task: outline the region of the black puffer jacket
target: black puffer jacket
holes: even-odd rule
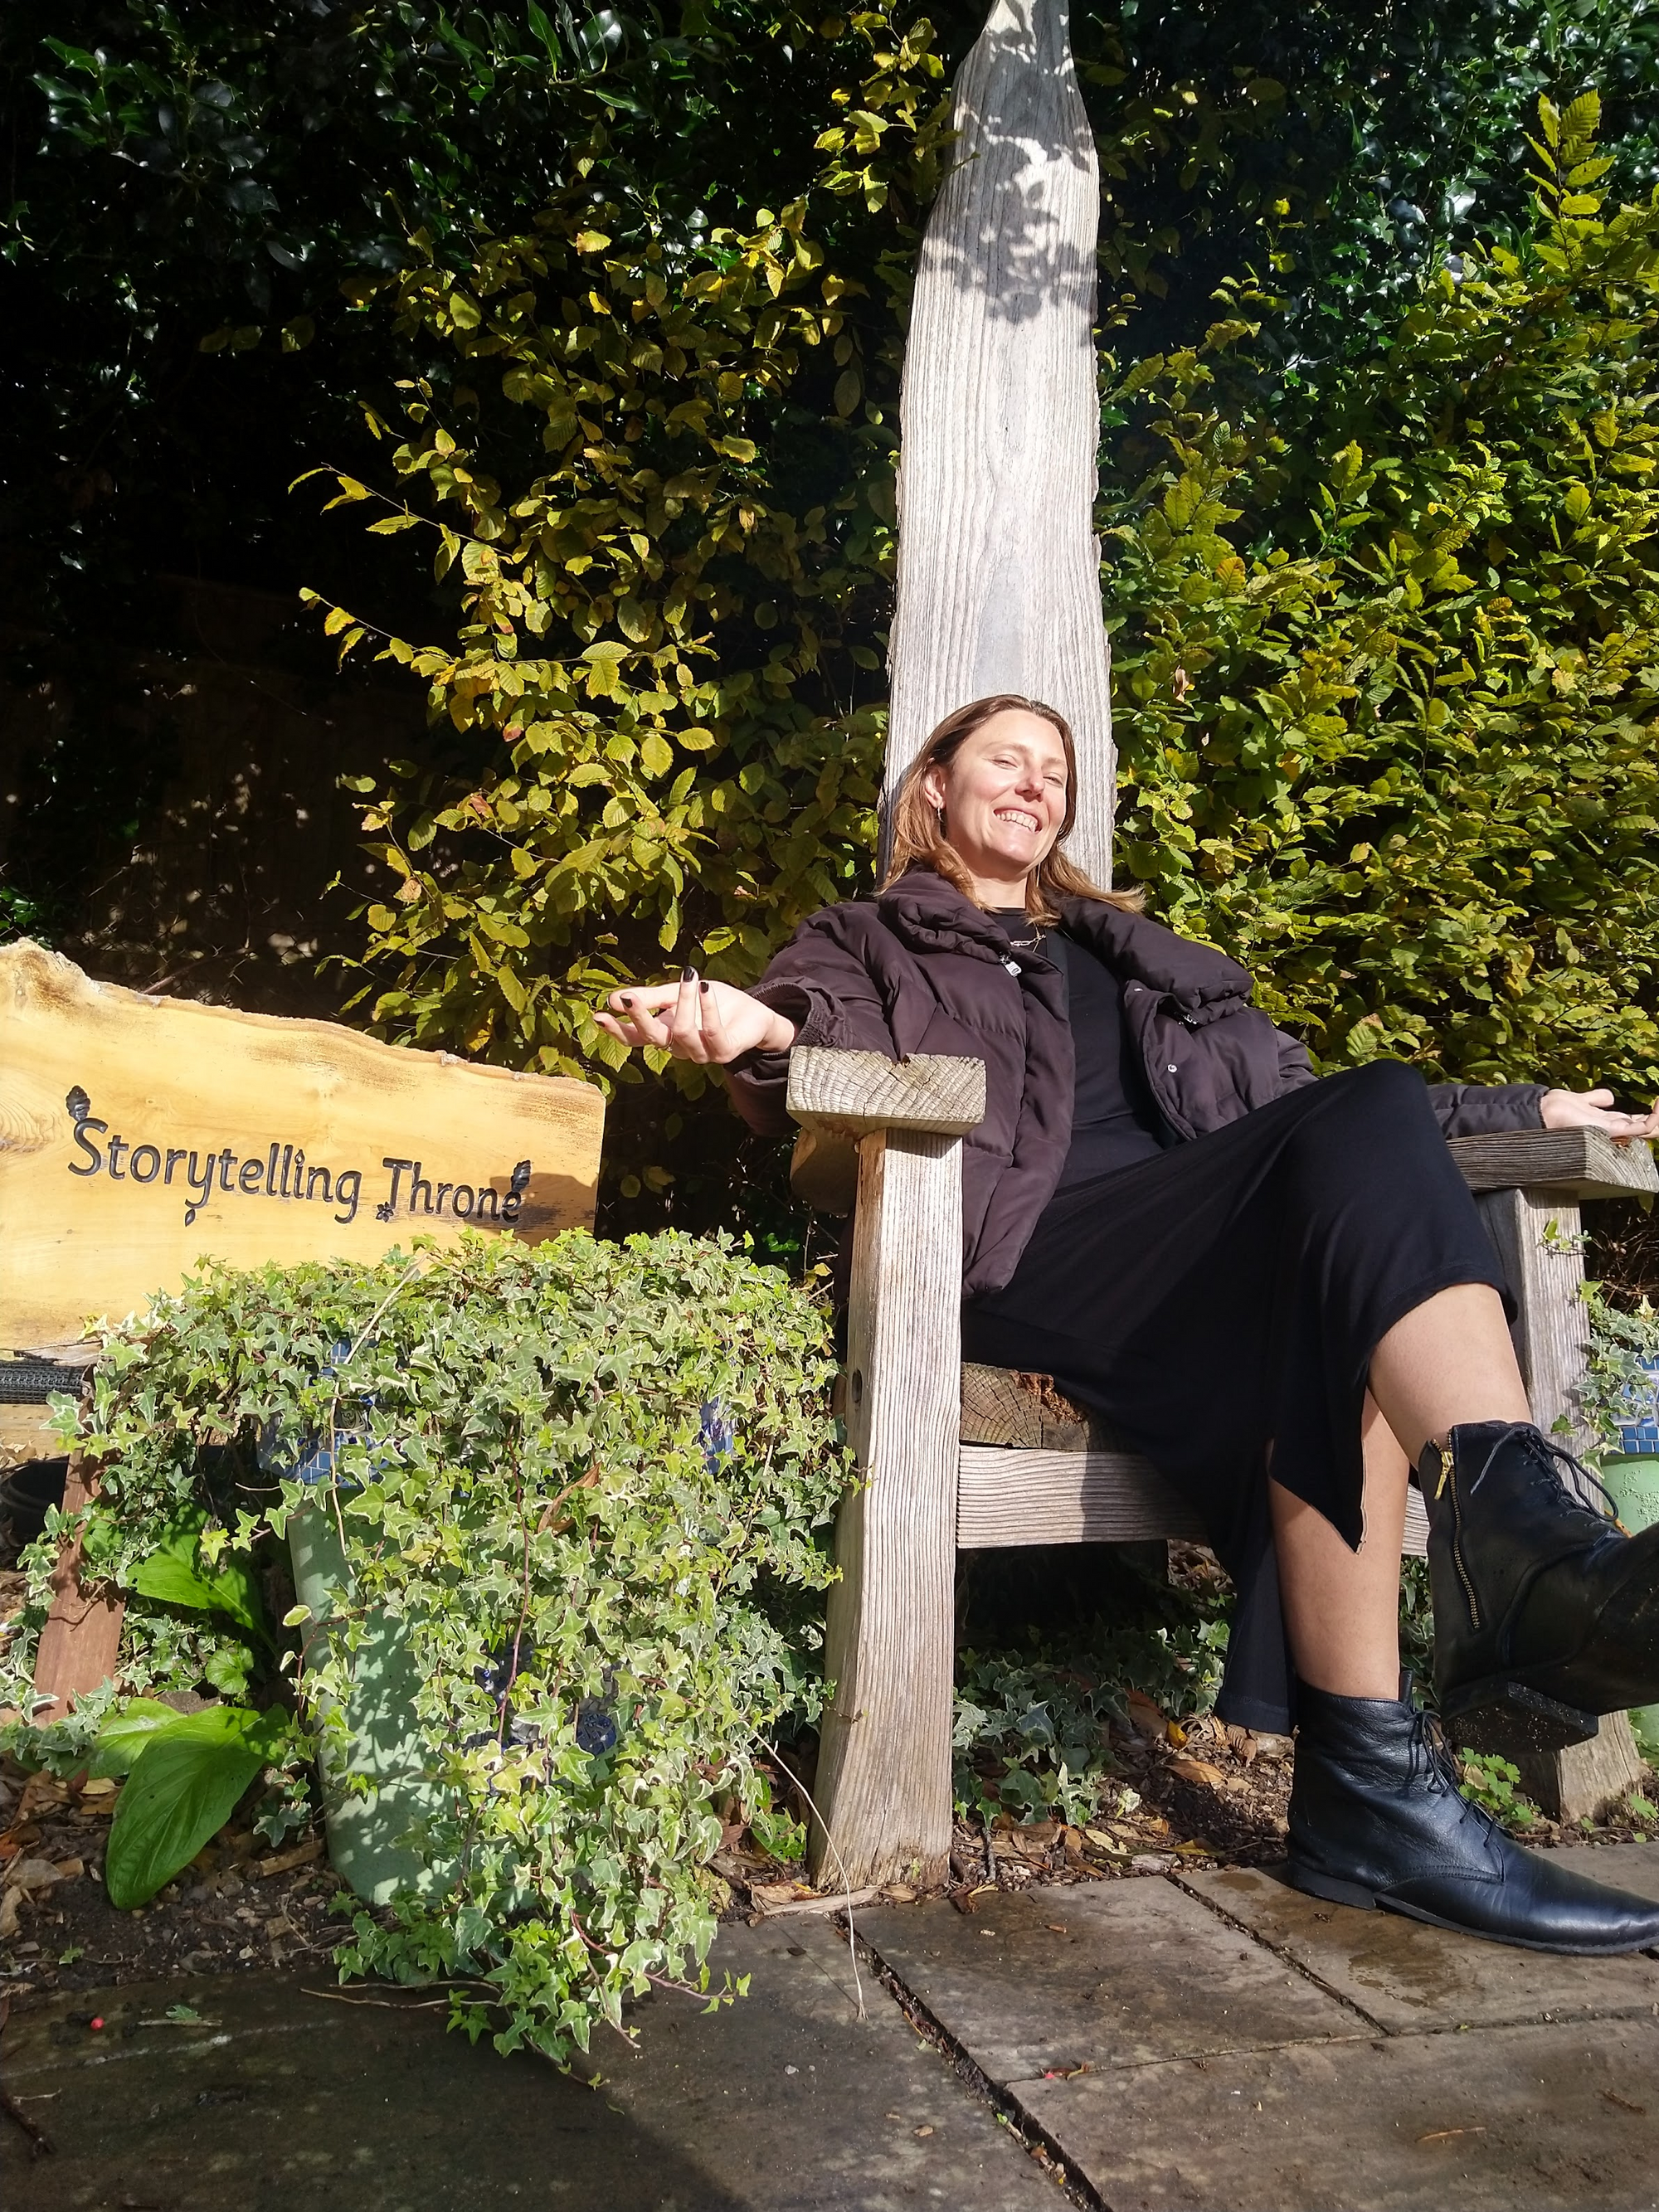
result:
[[[797,1043],[878,1051],[892,1059],[919,1053],[979,1057],[987,1066],[987,1117],[963,1142],[965,1293],[971,1295],[1005,1285],[1060,1176],[1070,1140],[1074,1064],[1063,975],[1041,952],[1014,954],[999,925],[940,877],[915,870],[876,899],[830,906],[811,917],[772,962],[755,994],[798,1024]],[[1101,957],[1121,984],[1125,1018],[1142,1058],[1151,1093],[1174,1139],[1210,1133],[1316,1078],[1305,1049],[1250,1004],[1251,979],[1236,962],[1143,917],[1091,899],[1065,902],[1065,931]],[[1440,1085],[1430,1094],[1448,1136],[1539,1125],[1542,1084],[1502,1086]],[[787,1054],[750,1054],[728,1070],[733,1099],[750,1127],[763,1133],[786,1133]]]

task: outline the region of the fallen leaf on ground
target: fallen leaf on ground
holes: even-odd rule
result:
[[[1154,1701],[1139,1691],[1130,1690],[1127,1700],[1131,1723],[1138,1733],[1154,1738],[1164,1736],[1169,1725],[1166,1717]]]
[[[750,1895],[756,1903],[767,1909],[772,1909],[787,1903],[794,1902],[811,1894],[803,1885],[790,1881],[774,1882],[755,1882],[750,1885]]]
[[[290,1850],[255,1862],[252,1870],[262,1878],[281,1874],[322,1858],[325,1847],[323,1838],[313,1836]]]
[[[1201,1759],[1182,1755],[1171,1761],[1171,1771],[1182,1779],[1203,1784],[1212,1789],[1225,1788],[1228,1779],[1220,1769]]]
[[[13,1861],[8,1869],[4,1878],[6,1887],[32,1891],[49,1887],[66,1877],[57,1864],[46,1859],[35,1857],[21,1857]],[[81,1863],[77,1861],[73,1863],[78,1871]]]
[[[26,1782],[18,1808],[18,1819],[21,1821],[46,1811],[57,1809],[67,1802],[70,1792],[66,1784],[45,1772],[38,1772],[30,1776]]]
[[[895,1883],[887,1886],[882,1892],[884,1899],[890,1902],[904,1904],[915,1901],[919,1892],[907,1884]]]

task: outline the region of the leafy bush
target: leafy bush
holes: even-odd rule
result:
[[[336,503],[369,502],[374,532],[431,539],[436,575],[460,586],[459,638],[418,644],[328,604],[325,626],[425,678],[433,718],[456,740],[440,769],[363,779],[365,823],[394,889],[368,911],[374,1019],[396,1034],[549,1072],[622,1070],[627,1055],[595,1026],[587,1001],[685,946],[714,975],[750,980],[807,912],[847,894],[866,869],[878,775],[882,717],[854,703],[891,568],[898,348],[888,301],[873,301],[868,252],[851,267],[835,247],[836,233],[873,227],[890,249],[936,173],[945,121],[926,22],[902,37],[880,12],[853,18],[866,72],[836,88],[824,108],[817,173],[750,224],[678,226],[620,188],[605,132],[573,147],[560,185],[526,232],[483,238],[460,274],[424,232],[400,273],[356,288],[431,369],[404,381],[401,418],[380,483],[335,471]],[[392,439],[392,424],[371,407],[369,427]]]
[[[1347,376],[1292,443],[1279,430],[1270,398],[1224,415],[1211,389],[1218,362],[1261,364],[1269,302],[1242,294],[1203,349],[1141,362],[1118,386],[1112,411],[1146,472],[1105,518],[1114,559],[1108,596],[1129,610],[1117,640],[1118,728],[1125,756],[1122,857],[1173,924],[1223,944],[1254,967],[1268,1010],[1301,1029],[1328,1066],[1389,1054],[1453,1077],[1608,1077],[1650,1094],[1659,1079],[1659,199],[1607,210],[1593,94],[1561,113],[1540,101],[1534,228],[1516,243],[1466,246],[1400,318],[1386,350]]]
[[[106,1565],[127,1587],[148,1577],[200,1500],[203,1449],[228,1437],[242,1460],[247,1499],[203,1534],[191,1571],[208,1578],[319,1498],[343,1533],[349,1579],[329,1589],[325,1621],[308,1622],[298,1695],[313,1725],[344,1742],[345,1714],[376,1621],[394,1620],[414,1661],[428,1812],[411,1840],[439,1881],[379,1916],[359,1912],[342,1968],[449,1986],[455,2022],[562,2060],[653,1980],[706,1982],[714,1915],[702,1865],[720,1840],[715,1791],[758,1803],[751,1767],[760,1734],[784,1708],[813,1709],[811,1627],[777,1626],[794,1592],[822,1589],[832,1571],[817,1539],[846,1476],[826,1395],[832,1368],[825,1317],[799,1290],[722,1244],[671,1235],[616,1247],[572,1233],[535,1249],[474,1235],[453,1252],[244,1273],[215,1266],[111,1336],[80,1441],[101,1466],[100,1520],[120,1534]],[[256,1462],[293,1470],[307,1457],[325,1479],[262,1486]],[[165,1735],[138,1765],[131,1790],[167,1748]]]

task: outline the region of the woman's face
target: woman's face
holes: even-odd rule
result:
[[[1049,854],[1065,819],[1067,798],[1067,763],[1060,732],[1048,720],[1022,709],[1006,709],[993,716],[969,736],[946,769],[929,770],[922,781],[930,802],[945,809],[946,836],[973,876],[995,882],[1022,880]]]

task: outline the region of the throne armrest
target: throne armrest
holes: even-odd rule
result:
[[[878,1130],[961,1136],[980,1125],[987,1109],[985,1063],[975,1058],[918,1054],[894,1062],[878,1053],[799,1046],[790,1055],[786,1109],[801,1127],[792,1163],[791,1187],[805,1203],[825,1212],[847,1214],[852,1208],[857,1182],[857,1142],[861,1136]]]
[[[1659,1194],[1659,1174],[1650,1146],[1639,1139],[1620,1145],[1595,1128],[1540,1129],[1492,1133],[1449,1140],[1449,1149],[1473,1192],[1522,1188],[1568,1200]]]

